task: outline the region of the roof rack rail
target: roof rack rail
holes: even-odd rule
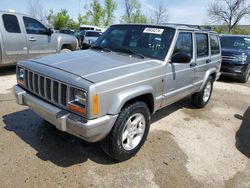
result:
[[[186,24],[170,23],[161,23],[164,25],[180,26],[183,26],[197,29],[202,30],[211,31],[212,29],[212,27],[210,26],[202,26],[198,25]]]

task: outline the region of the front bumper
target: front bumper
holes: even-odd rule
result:
[[[222,63],[221,70],[222,75],[229,76],[231,76],[236,77],[241,76],[247,73],[248,69],[248,64],[242,65],[243,64],[239,65],[237,64],[233,65],[223,64]]]
[[[16,84],[13,88],[15,95],[17,103],[21,105],[26,105],[30,107],[33,111],[46,120],[56,126],[60,130],[71,134],[81,138],[89,142],[97,142],[105,138],[105,137],[111,130],[116,120],[118,115],[108,115],[92,120],[88,120],[80,116],[61,109],[42,100],[27,92],[17,85]]]

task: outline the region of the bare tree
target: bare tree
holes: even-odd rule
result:
[[[41,21],[45,22],[46,20],[46,16],[47,18],[46,12],[40,0],[29,0],[27,6],[27,10],[28,14],[36,18]]]
[[[225,24],[227,27],[229,32],[231,32],[239,23],[241,19],[250,14],[250,4],[246,2],[248,1],[246,0],[215,0],[215,2],[210,4],[209,5],[207,11],[208,16],[212,22],[219,22]]]
[[[163,2],[160,2],[155,8],[151,17],[151,22],[157,24],[162,23],[166,23],[168,20],[168,10],[164,4]]]

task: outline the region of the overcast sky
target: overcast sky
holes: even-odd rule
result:
[[[208,20],[206,14],[207,5],[214,0],[139,0],[142,6],[143,13],[150,17],[152,11],[160,2],[164,2],[164,3],[168,10],[169,14],[169,22],[176,23],[202,24],[207,24]],[[84,4],[91,2],[93,0],[42,0],[41,3],[47,11],[53,9],[55,13],[61,9],[67,9],[72,17],[76,19],[79,13],[79,9],[84,14]],[[13,9],[18,12],[27,13],[27,4],[29,0],[0,0],[0,10],[6,10]],[[119,17],[123,15],[124,11],[124,0],[116,0],[117,4],[118,4],[118,8],[115,13],[116,17],[116,22],[119,23]],[[241,21],[241,24],[246,24],[250,25],[250,18]],[[104,0],[99,0],[103,4]]]

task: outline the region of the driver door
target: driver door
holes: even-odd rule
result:
[[[190,56],[192,60],[188,63],[174,62],[167,63],[166,68],[166,72],[167,72],[165,80],[165,90],[163,106],[165,106],[175,102],[193,93],[193,84],[195,71],[194,70],[196,65],[194,55],[194,40],[193,33],[191,32],[179,32],[174,51],[172,57],[177,53],[184,53]]]
[[[32,18],[23,16],[23,20],[26,32],[26,36],[28,45],[28,53],[30,58],[32,58],[41,55],[47,54],[56,53],[57,45],[57,43],[54,37],[53,38],[53,33],[50,37],[47,33],[47,28],[42,24],[36,20]]]

